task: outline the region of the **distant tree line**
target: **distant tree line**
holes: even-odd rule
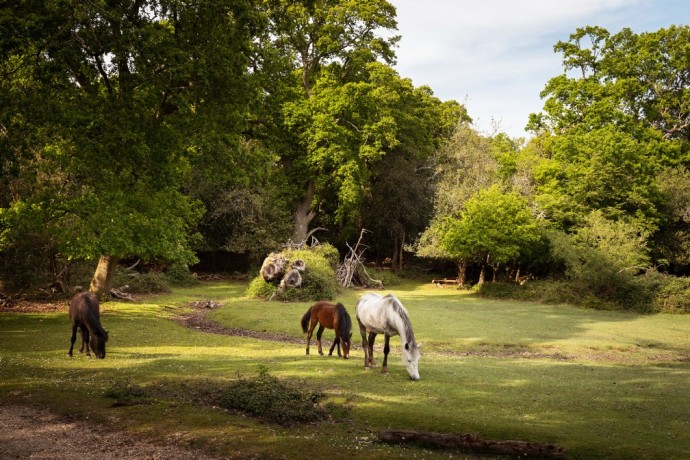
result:
[[[690,269],[690,181],[688,148],[690,115],[690,30],[685,25],[637,35],[626,29],[614,35],[601,28],[585,27],[554,47],[563,57],[564,73],[550,80],[543,91],[544,111],[529,118],[530,140],[478,133],[462,104],[439,100],[427,86],[417,87],[395,71],[395,8],[384,0],[279,0],[48,2],[27,0],[0,7],[0,273],[4,289],[17,289],[37,283],[69,283],[79,261],[93,261],[92,291],[108,292],[119,260],[139,259],[158,264],[192,264],[201,250],[247,253],[254,262],[289,239],[300,243],[314,228],[325,228],[317,237],[341,247],[357,238],[362,227],[370,230],[369,253],[377,259],[389,258],[395,270],[402,269],[407,253],[455,262],[462,283],[533,276],[571,276],[593,270],[594,259],[618,272],[637,274],[652,267],[680,276]],[[467,279],[468,267],[478,278]]]

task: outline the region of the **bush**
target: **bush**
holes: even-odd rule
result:
[[[113,280],[113,288],[119,288],[123,286],[128,286],[124,291],[135,294],[156,293],[161,293],[170,292],[171,288],[168,280],[163,273],[153,271],[145,273],[141,273],[134,271],[123,269],[118,269]]]
[[[534,280],[522,285],[504,282],[488,283],[476,287],[478,294],[488,298],[507,299],[530,301],[551,304],[562,304],[581,305],[587,302],[587,294],[576,290],[573,284],[564,281],[546,280]]]
[[[268,374],[266,368],[261,367],[257,379],[247,379],[241,378],[227,387],[220,398],[219,405],[229,409],[239,410],[265,419],[271,422],[286,425],[296,423],[315,422],[327,418],[327,412],[317,404],[324,396],[323,392],[310,389],[301,384],[297,386],[283,382]]]
[[[268,283],[258,274],[249,284],[246,295],[257,298],[268,299],[275,295],[275,299],[287,301],[298,301],[331,300],[338,294],[338,288],[333,261],[337,250],[329,245],[318,245],[314,249],[296,250],[287,250],[280,253],[290,261],[301,259],[305,262],[306,268],[302,275],[302,286],[295,288],[288,288],[281,291],[276,284]]]
[[[661,312],[676,313],[690,313],[690,280],[686,277],[678,277],[662,274],[655,271],[649,271],[641,278],[641,282],[646,284],[649,289],[653,289],[654,293],[654,297],[652,303],[652,310]]]
[[[168,267],[164,274],[169,283],[174,286],[187,287],[198,285],[199,281],[193,276],[186,264],[177,263]]]
[[[539,280],[520,285],[508,283],[487,283],[477,288],[478,294],[490,298],[524,300],[553,304],[567,304],[599,309],[613,310],[613,309],[633,311],[641,313],[661,312],[676,313],[690,313],[690,279],[661,274],[655,271],[649,271],[643,275],[623,277],[624,282],[612,284],[604,297],[582,288],[581,284],[571,281]]]

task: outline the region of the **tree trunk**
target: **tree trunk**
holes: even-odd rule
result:
[[[485,264],[481,263],[481,268],[479,276],[478,285],[483,285],[485,282],[486,271],[486,267]]]
[[[497,279],[497,275],[500,264],[493,264],[491,265],[492,269],[492,282],[495,283]]]
[[[94,293],[100,299],[106,298],[112,288],[112,283],[118,261],[118,257],[110,256],[101,256],[98,263],[96,270],[90,284],[90,291]]]
[[[293,242],[298,244],[306,241],[309,225],[316,214],[311,208],[312,202],[315,194],[314,187],[314,181],[310,179],[307,185],[307,190],[304,198],[298,205],[294,213]]]
[[[398,265],[398,272],[401,272],[403,268],[404,260],[403,252],[404,248],[405,236],[406,236],[404,231],[403,230],[402,235],[400,242],[399,250]]]
[[[460,287],[465,287],[466,283],[467,261],[464,259],[460,259],[458,262],[458,282]]]

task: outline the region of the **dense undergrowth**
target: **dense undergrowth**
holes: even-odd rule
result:
[[[597,280],[532,280],[522,285],[502,282],[486,283],[475,288],[480,295],[492,298],[533,301],[554,304],[568,304],[599,309],[632,311],[639,313],[653,313],[657,312],[676,313],[690,313],[690,279],[661,274],[655,271],[650,271],[642,275],[635,276],[623,275],[616,277],[609,277],[605,283]]]

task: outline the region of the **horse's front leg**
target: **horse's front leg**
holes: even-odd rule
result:
[[[385,337],[384,352],[384,357],[382,369],[382,373],[388,373],[387,362],[387,358],[390,350],[389,343],[390,337],[387,333],[383,336]]]
[[[341,357],[340,343],[340,339],[338,334],[336,334],[336,336],[329,350],[329,357],[330,355],[331,357],[335,347],[337,346],[338,356]]]
[[[81,330],[82,334],[82,343],[80,349],[80,353],[84,351],[85,348],[87,358],[88,357],[91,357],[90,351],[89,340],[90,340],[89,333],[88,329],[86,328],[82,325]]]
[[[321,340],[324,329],[325,329],[323,325],[320,325],[318,331],[317,330],[317,335],[318,351],[320,355],[324,355],[322,348],[322,340]]]
[[[376,364],[373,358],[373,350],[375,339],[377,334],[373,332],[372,331],[369,335],[368,341],[369,359],[369,363],[371,367],[376,367]]]
[[[362,348],[364,352],[364,365],[365,369],[369,367],[369,352],[367,340],[366,329],[358,319],[358,321],[361,337],[362,335]]]
[[[76,341],[77,330],[77,326],[73,324],[72,329],[72,333],[70,341],[70,347],[68,352],[68,356],[71,357],[73,356],[73,348]]]

